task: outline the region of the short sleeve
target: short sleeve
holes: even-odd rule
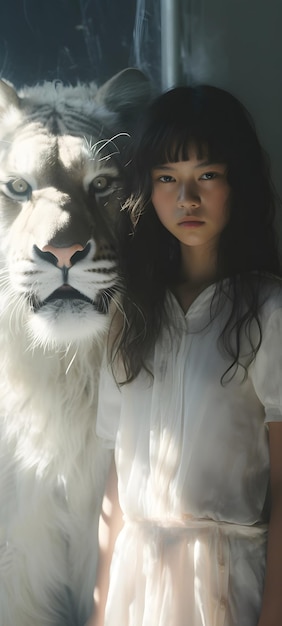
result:
[[[112,374],[111,367],[107,362],[106,353],[105,353],[101,369],[99,386],[98,405],[96,429],[97,436],[103,440],[103,444],[105,447],[113,449],[115,447],[115,443],[119,422],[121,406],[121,392]]]
[[[272,422],[282,421],[282,308],[277,308],[269,316],[262,328],[262,343],[250,368],[249,373],[253,383],[255,391],[260,401],[265,409],[265,423]]]

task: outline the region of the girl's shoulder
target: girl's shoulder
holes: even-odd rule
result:
[[[269,275],[261,275],[258,277],[254,277],[255,285],[258,291],[258,297],[259,309],[263,317],[267,319],[273,312],[279,309],[282,309],[282,278],[273,275]]]

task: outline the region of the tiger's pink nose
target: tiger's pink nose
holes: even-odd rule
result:
[[[44,252],[49,252],[55,256],[58,260],[57,267],[72,267],[71,258],[76,252],[83,250],[83,246],[79,244],[75,244],[72,246],[63,248],[59,248],[51,245],[47,245],[41,250]]]

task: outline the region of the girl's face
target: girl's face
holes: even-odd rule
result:
[[[230,197],[230,187],[227,180],[226,165],[221,163],[211,163],[206,159],[198,159],[195,150],[191,148],[189,152],[189,160],[158,165],[152,171],[152,203],[160,220],[166,229],[179,240],[183,246],[205,246],[209,249],[216,249],[219,237],[224,228],[228,222],[230,213],[229,203]]]

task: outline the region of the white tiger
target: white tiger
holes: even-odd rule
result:
[[[118,74],[99,89],[92,85],[63,86],[59,83],[46,83],[18,92],[4,81],[0,82],[0,355],[1,362],[0,391],[0,626],[82,626],[91,613],[97,554],[97,522],[109,456],[98,442],[95,433],[95,414],[101,353],[109,322],[108,305],[118,286],[114,233],[115,215],[119,209],[121,197],[124,135],[138,110],[143,107],[149,96],[149,83],[140,71],[128,69]]]

